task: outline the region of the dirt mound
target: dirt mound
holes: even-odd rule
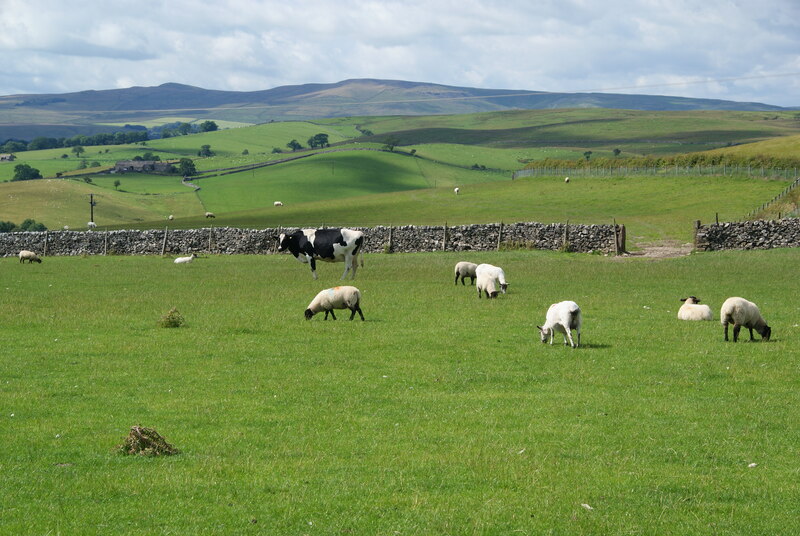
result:
[[[158,456],[179,454],[179,450],[171,445],[154,429],[137,426],[133,426],[122,444],[117,447],[117,450],[126,455]]]

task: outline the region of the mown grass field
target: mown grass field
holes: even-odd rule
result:
[[[159,257],[46,258],[41,265],[20,265],[14,258],[0,260],[0,307],[4,356],[0,363],[0,532],[8,534],[551,534],[792,534],[796,527],[799,386],[797,344],[800,316],[792,274],[800,259],[798,249],[704,254],[659,261],[538,252],[368,255],[355,283],[363,291],[366,322],[303,320],[303,311],[318,289],[337,284],[342,265],[321,265],[319,282],[312,280],[307,267],[286,256],[212,256],[181,267]],[[688,323],[675,320],[680,296],[699,295],[715,312],[730,294],[756,300],[774,332],[770,343],[723,343],[720,322]],[[574,298],[584,310],[583,348],[541,345],[535,330],[550,302]],[[509,293],[493,301],[477,300],[474,288],[453,285],[452,266],[463,258],[503,265],[511,283]],[[120,456],[114,452],[133,424],[154,427],[182,452],[176,457],[153,459]],[[188,322],[180,329],[157,328],[156,322],[170,307],[177,307]]]

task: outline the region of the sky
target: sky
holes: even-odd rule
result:
[[[309,83],[331,83],[354,78],[392,79],[480,88],[562,92],[595,92],[651,94],[757,102],[783,106],[800,106],[800,0],[385,0],[377,1],[357,0],[0,0],[0,95],[67,92],[146,86],[175,82],[211,89],[249,91]]]

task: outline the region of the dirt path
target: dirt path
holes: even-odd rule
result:
[[[662,258],[671,258],[689,255],[693,249],[693,244],[689,243],[684,243],[674,240],[644,243],[635,244],[638,250],[633,252],[628,253],[620,257],[641,257],[657,259]]]

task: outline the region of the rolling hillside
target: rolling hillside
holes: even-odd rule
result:
[[[766,104],[663,96],[592,93],[550,93],[537,91],[457,87],[418,82],[366,79],[354,79],[331,84],[308,84],[248,92],[220,91],[170,83],[154,87],[139,87],[58,94],[0,96],[0,142],[12,138],[29,140],[37,136],[64,137],[117,130],[126,124],[145,124],[161,118],[177,116],[186,121],[210,119],[250,124],[262,123],[274,120],[299,120],[316,118],[357,116],[459,114],[522,109],[603,108],[646,110],[742,110],[779,112],[787,109]]]

